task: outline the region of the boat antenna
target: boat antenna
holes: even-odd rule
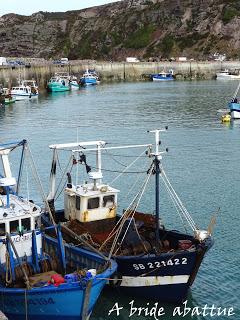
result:
[[[240,81],[238,85],[238,86],[234,93],[232,100],[234,100],[237,96],[238,92],[240,88]]]
[[[159,147],[161,143],[160,138],[160,132],[165,132],[168,128],[166,125],[165,129],[158,129],[147,131],[155,134],[155,152],[152,152],[150,155],[154,158],[153,163],[154,161],[155,184],[155,213],[156,233],[156,240],[158,244],[160,240],[159,233],[159,197],[159,177],[161,172],[160,167],[160,161],[162,158],[161,154],[165,153],[166,152],[161,152],[159,151]],[[168,149],[166,149],[167,153]]]
[[[24,159],[25,151],[26,148],[25,147],[27,144],[27,140],[23,139],[21,143],[22,143],[22,151],[21,156],[19,169],[17,183],[16,189],[16,193],[18,196],[21,180],[23,168]]]

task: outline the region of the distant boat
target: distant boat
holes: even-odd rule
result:
[[[39,93],[38,91],[38,87],[35,80],[21,80],[23,81],[19,81],[19,85],[11,88],[10,90],[10,94],[15,97],[17,101],[20,100],[26,99],[30,99],[34,97],[37,97]]]
[[[89,70],[87,69],[84,73],[82,77],[80,79],[80,83],[82,86],[91,85],[95,85],[99,83],[99,78],[95,71],[91,70]]]
[[[78,80],[76,76],[70,76],[69,80],[70,82],[71,89],[79,89],[80,87],[80,82],[79,84]]]
[[[10,91],[8,88],[2,88],[2,92],[0,96],[0,104],[2,105],[6,105],[11,104],[16,102],[16,99],[11,96]]]
[[[237,96],[240,88],[240,81],[239,84],[231,100],[228,105],[228,106],[230,110],[231,119],[240,119],[240,100]]]
[[[65,79],[65,78],[58,75],[54,75],[56,76],[51,77],[47,85],[47,90],[51,92],[59,92],[70,91],[71,87],[70,89],[69,79]]]
[[[169,72],[167,72],[163,71],[157,74],[153,74],[151,75],[151,79],[154,81],[169,81],[174,80],[173,74],[173,70],[169,70]]]
[[[0,175],[0,293],[1,297],[0,308],[10,320],[39,320],[48,319],[71,320],[87,320],[107,280],[117,268],[116,262],[86,250],[63,243],[60,226],[53,226],[52,233],[56,236],[51,238],[44,233],[39,222],[42,211],[40,207],[29,200],[18,196],[19,184],[23,169],[23,160],[26,156],[31,157],[26,140],[22,141],[0,144],[0,156],[3,166],[3,175]],[[12,176],[9,159],[9,154],[18,147],[22,147],[19,169],[18,181]]]
[[[224,69],[226,70],[216,73],[216,79],[219,80],[240,80],[240,75],[239,71],[234,71],[230,72],[228,69]]]
[[[5,97],[4,101],[5,99],[4,104],[7,105],[17,102],[16,101],[16,99],[11,96],[9,96]]]

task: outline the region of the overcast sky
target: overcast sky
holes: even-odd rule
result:
[[[35,12],[42,11],[54,12],[59,11],[77,10],[89,7],[95,6],[118,1],[116,0],[0,0],[0,16],[1,16],[7,13],[15,13],[25,15],[30,15]]]

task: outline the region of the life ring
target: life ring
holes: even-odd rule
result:
[[[111,277],[109,281],[109,286],[112,287],[119,287],[121,285],[122,281],[122,276],[119,272],[115,272]]]

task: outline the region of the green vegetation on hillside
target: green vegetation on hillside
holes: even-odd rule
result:
[[[151,36],[154,30],[154,26],[150,24],[141,28],[134,33],[129,36],[128,38],[124,43],[124,45],[128,48],[138,49],[146,47],[150,42],[151,40]]]
[[[222,16],[222,20],[224,23],[225,24],[229,23],[233,18],[240,15],[240,14],[239,10],[238,10],[234,8],[231,8],[228,7],[224,8]]]

